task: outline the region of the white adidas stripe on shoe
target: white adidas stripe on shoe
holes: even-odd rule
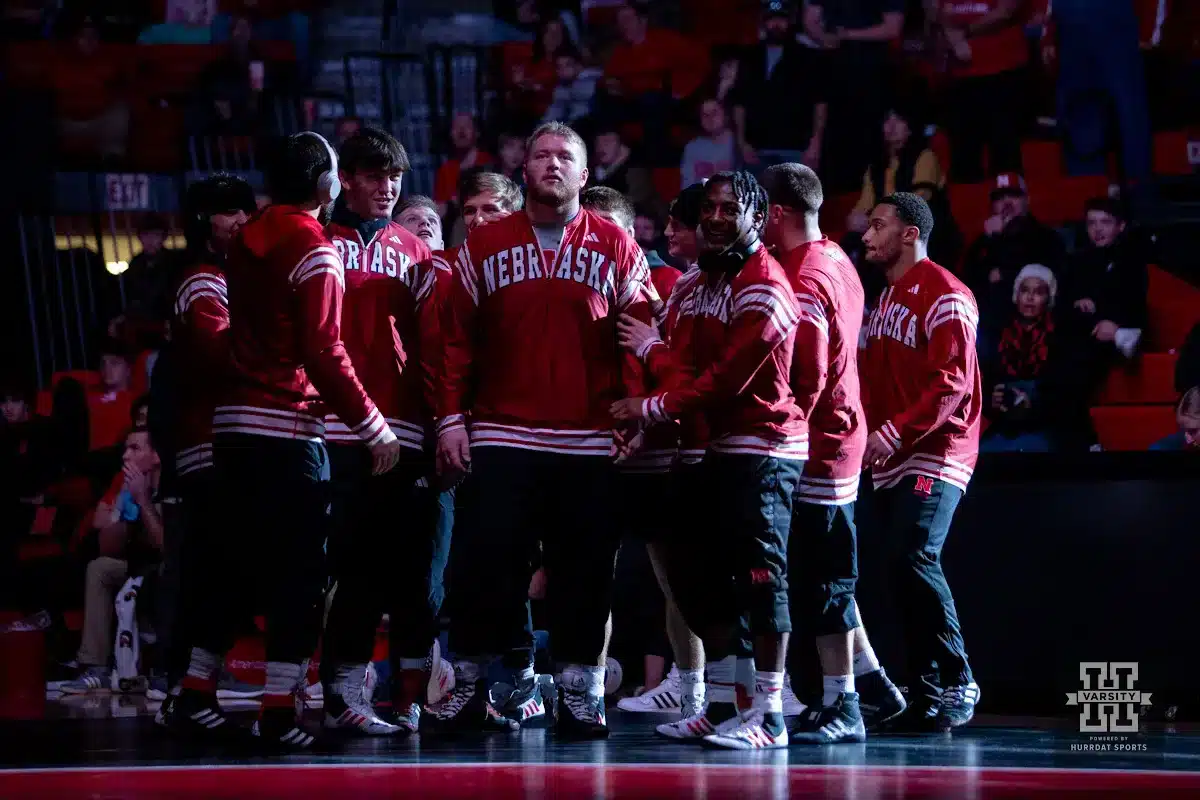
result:
[[[677,668],[673,666],[665,679],[657,686],[639,696],[623,698],[618,703],[618,708],[624,711],[638,713],[654,713],[674,711],[682,708],[683,704],[681,681]]]

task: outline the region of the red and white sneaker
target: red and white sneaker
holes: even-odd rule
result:
[[[738,715],[720,723],[712,723],[707,716],[707,703],[697,713],[674,722],[666,723],[656,726],[656,732],[661,736],[674,740],[699,742],[707,736],[735,727],[740,721]]]
[[[393,735],[400,732],[400,727],[386,721],[376,714],[366,697],[364,683],[366,676],[365,667],[358,667],[350,672],[340,685],[340,692],[332,688],[325,701],[324,727],[328,729],[345,730],[353,730],[369,735]]]
[[[748,712],[743,712],[738,719],[738,724],[704,737],[703,742],[708,746],[730,749],[747,750],[762,750],[786,748],[789,743],[787,729],[781,722],[776,726],[765,722],[763,712],[759,709],[752,709]]]

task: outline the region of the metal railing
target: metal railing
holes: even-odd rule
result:
[[[56,216],[21,213],[13,217],[22,265],[22,295],[26,311],[27,351],[31,356],[31,373],[40,388],[47,386],[53,373],[93,367],[109,321],[126,310],[128,299],[124,271],[141,249],[137,234],[138,212],[106,210],[84,215]],[[182,247],[182,241],[168,240],[168,247]],[[175,221],[167,214],[168,225]]]

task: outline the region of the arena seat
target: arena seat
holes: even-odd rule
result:
[[[1110,183],[1108,176],[1068,176],[1031,174],[1026,177],[1029,188],[1030,207],[1033,215],[1046,225],[1056,227],[1084,218],[1085,203],[1092,198],[1107,196]]]
[[[972,183],[968,184],[949,184],[948,194],[953,215],[964,237],[965,242],[969,244],[982,234],[984,222],[991,214],[990,192],[992,187],[990,183]]]
[[[192,92],[197,87],[200,76],[204,69],[223,54],[226,49],[216,45],[140,45],[138,55],[138,87],[141,94],[148,97],[159,95],[182,95]]]
[[[1151,328],[1149,332],[1149,347],[1158,352],[1169,352],[1181,347],[1188,334],[1200,319],[1200,289],[1188,282],[1153,264],[1149,269],[1149,285],[1147,299]]]
[[[1100,443],[1104,450],[1117,451],[1145,451],[1155,442],[1175,432],[1177,427],[1173,405],[1123,405],[1095,407],[1091,409],[1091,417]]]
[[[681,185],[681,170],[677,167],[658,167],[653,169],[652,176],[652,181],[655,192],[663,202],[669,203],[679,194]]]
[[[1027,176],[1061,176],[1063,172],[1063,153],[1062,144],[1056,140],[1026,140],[1021,143],[1023,174]]]
[[[1155,134],[1152,151],[1153,165],[1153,172],[1158,175],[1172,176],[1193,174],[1196,170],[1188,161],[1188,147],[1189,141],[1192,137],[1185,131],[1163,131]]]
[[[1159,353],[1145,353],[1130,364],[1112,369],[1098,396],[1098,404],[1103,406],[1132,405],[1173,404],[1177,398],[1174,386],[1174,371],[1178,358],[1175,354]]]
[[[825,197],[819,215],[819,220],[822,231],[833,240],[838,240],[845,231],[847,217],[857,204],[860,196],[860,192],[848,192]]]

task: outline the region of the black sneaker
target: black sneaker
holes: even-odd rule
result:
[[[472,731],[514,731],[519,729],[519,723],[498,713],[488,700],[487,681],[482,678],[472,681],[462,680],[456,669],[456,688],[441,702],[430,708],[427,718],[431,729],[445,733]]]
[[[980,689],[976,683],[972,682],[964,685],[952,686],[945,689],[941,696],[941,704],[937,711],[935,723],[938,730],[945,731],[964,725],[973,718],[975,707],[980,697]]]
[[[316,737],[304,729],[301,720],[301,714],[293,707],[263,708],[252,729],[252,735],[258,738],[260,745],[271,752],[292,752],[306,750],[314,744]]]
[[[156,715],[156,723],[176,734],[190,738],[245,741],[248,737],[248,732],[228,718],[221,708],[214,694],[185,688],[176,695],[168,695]]]
[[[556,733],[559,738],[581,740],[606,738],[609,732],[606,721],[604,698],[589,694],[584,687],[569,687],[563,684],[559,689],[559,698],[556,722]]]
[[[891,734],[915,734],[936,733],[938,729],[936,723],[937,715],[940,707],[931,703],[926,698],[921,698],[920,704],[909,704],[905,711],[888,722],[878,726],[877,732]]]
[[[846,692],[840,694],[832,705],[808,710],[800,716],[798,723],[789,733],[791,743],[804,744],[824,744],[861,743],[866,741],[866,729],[860,707],[858,693]]]
[[[883,668],[879,669],[855,678],[855,686],[859,699],[859,706],[866,729],[872,731],[879,729],[882,725],[894,719],[904,712],[907,706],[903,693],[887,676]]]
[[[515,720],[524,725],[532,720],[546,717],[546,707],[539,683],[536,676],[507,691],[497,691],[497,687],[492,688],[493,703],[498,710],[507,717]]]

